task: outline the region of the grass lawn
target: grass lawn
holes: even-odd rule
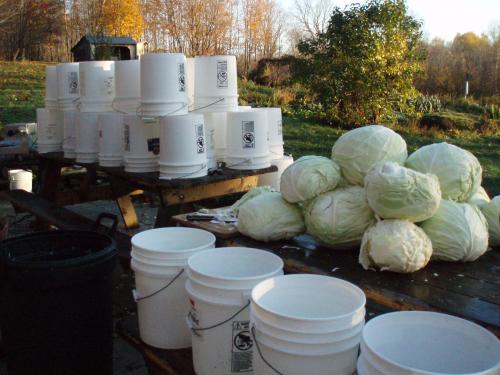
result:
[[[43,107],[45,64],[41,62],[0,62],[0,125],[13,122],[23,122],[34,121],[36,108]],[[420,133],[403,131],[398,131],[408,143],[410,153],[422,145],[444,141],[455,144],[472,152],[479,158],[484,170],[484,181],[483,185],[490,195],[500,195],[500,136],[482,136],[470,131],[461,132],[459,136],[449,136],[435,132]],[[331,148],[335,141],[345,130],[324,126],[307,121],[289,118],[284,118],[284,127],[285,149],[296,158],[310,154],[330,156]],[[258,91],[260,87],[251,88]],[[273,91],[269,87],[264,90]],[[243,84],[241,90],[245,90]]]
[[[411,133],[397,130],[400,135],[405,139],[408,145],[410,153],[422,146],[427,144],[446,141],[468,150],[472,152],[479,160],[483,168],[483,185],[491,197],[492,196],[500,195],[500,136],[482,136],[472,133],[466,133],[460,137],[453,137],[438,133],[432,132],[420,134]],[[329,127],[301,120],[289,118],[284,118],[284,128],[285,148],[286,152],[293,155],[296,160],[299,156],[309,155],[318,155],[330,157],[333,144],[346,130]]]

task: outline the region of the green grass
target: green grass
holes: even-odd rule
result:
[[[44,95],[45,89],[44,85],[45,75],[45,63],[37,62],[4,62],[0,61],[0,127],[7,123],[20,122],[27,122],[34,121],[36,117],[36,108],[44,107]]]
[[[446,142],[454,144],[470,151],[478,158],[483,168],[483,186],[491,196],[500,195],[500,136],[481,136],[471,132],[459,137],[455,137],[435,132],[431,132],[419,134],[412,132],[406,132],[399,129],[395,129],[405,139],[408,145],[409,153],[424,145],[437,142]],[[318,155],[330,157],[333,144],[346,130],[326,126],[287,117],[284,120],[284,128],[285,150],[296,158],[306,155]]]

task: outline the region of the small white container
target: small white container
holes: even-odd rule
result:
[[[57,96],[58,98],[57,74],[56,67],[55,65],[52,66],[46,66],[45,91],[45,109],[59,109],[58,105],[58,101]]]
[[[82,112],[104,112],[113,111],[112,105],[115,95],[115,86],[114,65],[114,61],[88,61],[80,63],[79,72],[80,91],[79,110]]]
[[[152,346],[165,349],[177,349],[191,346],[191,335],[185,320],[190,307],[184,285],[187,279],[187,273],[183,272],[174,282],[174,278],[186,267],[188,258],[199,251],[214,248],[216,239],[214,235],[206,231],[192,228],[173,227],[169,228],[161,228],[144,231],[132,237],[132,257],[131,266],[135,273],[136,291],[139,298],[147,296],[151,297],[138,300],[138,312],[140,336],[143,341]],[[162,290],[170,281],[172,285]]]
[[[77,116],[75,138],[75,147],[76,161],[82,163],[96,163],[99,150],[99,145],[98,122],[99,113],[85,112],[78,112]]]
[[[159,163],[160,179],[185,178],[192,178],[206,176],[208,171],[207,160],[207,147],[205,126],[202,114],[191,113],[184,115],[162,117],[160,121],[160,140],[161,146]]]
[[[139,109],[141,92],[140,91],[140,64],[139,60],[123,60],[115,62],[115,97],[113,103],[113,108],[118,112],[129,114],[136,114]]]
[[[14,170],[9,170],[8,174],[9,180],[9,189],[12,190],[18,190],[16,189],[24,190],[28,192],[32,192],[32,180],[33,176],[32,172],[20,169],[12,169]]]
[[[36,112],[37,116],[37,149],[39,153],[59,152],[62,148],[62,142],[63,138],[62,131],[62,112],[55,109],[38,108]]]
[[[264,174],[259,176],[258,186],[269,186],[276,190],[276,191],[280,191],[280,179],[282,174],[287,167],[293,164],[294,160],[292,156],[284,156],[278,159],[271,160],[271,164],[277,167],[279,171]]]
[[[124,133],[123,128],[123,115],[117,112],[99,113],[98,121],[99,143],[99,153],[98,155],[99,165],[106,167],[118,167],[122,165],[123,161],[123,152],[124,142],[123,137]]]
[[[70,111],[77,110],[77,107],[80,94],[79,89],[79,63],[61,63],[56,65],[58,98],[59,109],[64,111],[68,110]]]
[[[180,115],[188,113],[188,100],[186,82],[186,59],[183,53],[156,53],[154,54],[146,54],[141,57],[140,69],[141,83],[141,104],[139,112],[141,116],[148,117],[155,117],[169,115]]]
[[[253,109],[251,110],[227,112],[226,139],[226,150],[225,161],[228,168],[244,170],[266,168],[271,165],[270,160],[268,137],[268,126],[266,112]]]

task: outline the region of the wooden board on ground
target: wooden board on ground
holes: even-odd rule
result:
[[[229,223],[216,223],[208,221],[193,221],[187,220],[187,215],[194,214],[195,212],[192,213],[184,214],[173,216],[172,218],[174,222],[181,226],[191,227],[205,230],[210,232],[214,234],[217,238],[222,239],[229,239],[237,237],[240,234],[235,224]]]

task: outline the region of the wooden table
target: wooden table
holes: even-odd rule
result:
[[[76,162],[72,159],[65,159],[62,153],[49,153],[45,154],[39,154],[41,186],[39,194],[52,203],[57,201],[59,183],[61,179],[61,168],[74,165],[85,167],[86,172],[77,193],[82,201],[99,199],[100,195],[96,194],[96,188],[92,185],[99,173],[104,174],[109,182],[110,195],[117,203],[127,229],[138,227],[138,219],[130,195],[147,191],[157,195],[160,201],[155,226],[160,227],[170,224],[170,219],[174,211],[173,207],[206,199],[247,191],[256,186],[258,181],[258,175],[276,171],[278,167],[272,166],[268,168],[253,170],[238,170],[222,168],[221,173],[195,178],[160,180],[158,173],[128,173],[122,167],[118,168],[101,167],[97,163],[89,164]]]
[[[431,262],[423,270],[410,274],[400,274],[389,272],[366,271],[358,263],[358,249],[335,251],[320,247],[308,234],[293,240],[266,244],[241,236],[226,240],[218,239],[218,246],[244,246],[262,249],[273,252],[284,260],[286,273],[312,273],[337,277],[350,281],[362,288],[367,297],[367,320],[386,312],[402,310],[419,310],[443,312],[476,322],[500,337],[500,248],[492,249],[473,263],[457,263]],[[130,316],[119,321],[117,327],[118,333],[143,353],[151,375],[194,375],[191,362],[190,350],[162,350],[150,347],[140,341],[137,323],[137,316]]]

